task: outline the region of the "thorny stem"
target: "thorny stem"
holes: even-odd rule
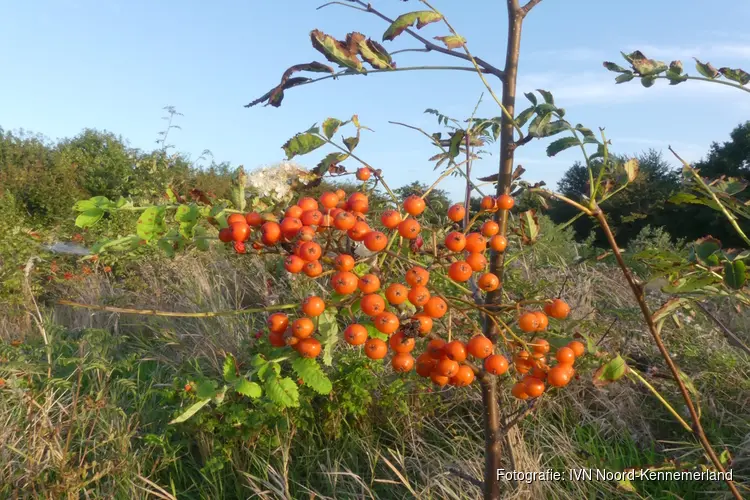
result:
[[[596,207],[594,214],[607,238],[608,242],[641,310],[650,332],[675,381],[678,386],[692,420],[692,433],[699,441],[710,459],[718,471],[725,472],[723,465],[714,451],[704,431],[697,411],[677,367],[668,351],[654,322],[642,289],[636,282],[629,268],[625,262],[604,214],[600,208]],[[733,481],[727,479],[726,483],[736,499],[741,500],[742,498]]]

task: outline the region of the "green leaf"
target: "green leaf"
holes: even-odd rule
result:
[[[447,36],[438,36],[433,38],[443,42],[448,49],[453,49],[457,48],[462,47],[465,42],[466,42],[465,38],[459,35],[451,35]]]
[[[683,307],[685,305],[689,303],[688,299],[675,297],[666,301],[662,306],[662,307],[653,313],[652,318],[653,322],[656,323],[663,320],[667,318]]]
[[[328,154],[322,161],[318,163],[316,170],[317,174],[322,175],[328,173],[332,170],[336,170],[341,162],[342,162],[349,158],[349,155],[343,153],[336,152]]]
[[[681,75],[683,72],[683,66],[681,61],[677,60],[670,62],[668,72],[673,74],[676,75]]]
[[[465,137],[465,130],[456,130],[452,135],[450,141],[449,154],[451,158],[456,158],[460,153],[460,147]]]
[[[676,294],[683,293],[690,293],[702,289],[711,284],[715,283],[716,279],[712,276],[699,277],[692,276],[681,278],[661,288],[663,292]]]
[[[580,124],[576,124],[575,130],[579,132],[583,135],[584,140],[582,141],[585,143],[595,144],[599,144],[599,142],[592,130]]]
[[[244,211],[246,207],[247,201],[245,195],[245,188],[247,176],[243,168],[239,167],[235,172],[232,179],[232,187],[231,192],[233,204],[236,210]]]
[[[322,128],[325,136],[330,140],[342,124],[342,121],[335,118],[328,118],[322,123]]]
[[[173,258],[176,254],[173,242],[166,238],[160,238],[157,242],[157,247],[165,253],[169,258]]]
[[[689,78],[687,74],[677,74],[670,71],[668,71],[665,76],[669,79],[670,83],[670,85],[676,85],[685,81]]]
[[[618,84],[624,83],[630,81],[635,77],[634,73],[630,72],[626,72],[616,77],[615,82]]]
[[[234,357],[230,352],[225,358],[223,365],[223,376],[225,381],[231,382],[237,379],[236,366],[236,362]]]
[[[574,137],[564,137],[554,141],[548,145],[547,150],[547,154],[550,158],[561,152],[571,147],[582,145],[578,138]]]
[[[731,69],[726,67],[722,67],[717,71],[720,73],[726,78],[736,82],[743,86],[750,83],[750,73],[738,68],[739,69]]]
[[[84,228],[90,227],[97,223],[104,215],[104,210],[97,208],[92,208],[82,212],[76,217],[75,224],[77,227]]]
[[[343,141],[347,148],[349,152],[352,152],[357,146],[359,142],[359,138],[360,137],[356,136],[355,137],[351,137],[343,139]]]
[[[646,88],[650,88],[655,82],[655,76],[645,76],[640,79],[642,85]]]
[[[626,73],[630,71],[612,62],[604,61],[603,66],[608,70],[614,72],[622,73]]]
[[[534,106],[533,106],[524,110],[516,116],[516,122],[519,127],[523,127],[530,117],[534,114],[536,110]]]
[[[531,102],[533,106],[536,106],[537,104],[537,99],[533,92],[527,92],[529,93],[524,93],[524,96]]]
[[[734,289],[740,289],[746,284],[746,266],[743,260],[736,260],[732,262],[727,261],[724,265],[724,281],[727,286]]]
[[[192,204],[189,205],[183,204],[177,208],[175,215],[175,220],[179,222],[191,222],[196,221],[199,215],[199,211],[196,205]]]
[[[274,376],[266,379],[263,386],[267,397],[274,403],[282,408],[295,407],[299,407],[299,392],[296,383],[288,377],[282,377]]]
[[[169,422],[169,424],[175,424],[185,422],[193,416],[202,408],[212,400],[209,397],[208,399],[204,399],[190,406],[187,410],[177,417]]]
[[[292,367],[296,374],[303,380],[304,384],[308,386],[321,395],[326,395],[330,393],[332,389],[332,384],[330,380],[325,374],[318,363],[313,359],[298,357],[292,363]]]
[[[362,38],[357,40],[360,56],[375,69],[394,69],[395,66],[390,55],[385,49],[384,47],[377,42],[369,38],[365,39],[363,35]]]
[[[175,193],[171,188],[167,188],[166,190],[166,194],[168,199],[171,203],[175,203],[178,201]]]
[[[298,155],[303,155],[312,152],[327,143],[317,135],[307,132],[309,133],[301,133],[296,135],[285,143],[282,147],[287,155],[287,159],[290,159]]]
[[[321,337],[320,341],[323,347],[323,361],[326,366],[332,366],[332,356],[333,350],[339,338],[339,326],[336,319],[336,308],[328,307],[318,318],[318,327]]]
[[[388,40],[391,41],[393,40],[416,22],[416,28],[420,29],[429,23],[433,23],[442,20],[442,15],[432,11],[416,11],[401,15],[388,27],[383,36],[384,41]]]
[[[619,354],[618,356],[600,367],[595,373],[593,377],[593,385],[597,387],[601,387],[618,380],[624,376],[628,371],[628,367],[624,359]]]
[[[695,258],[702,264],[712,266],[718,265],[719,264],[717,253],[721,248],[721,243],[718,239],[708,236],[695,241],[693,249],[695,254]]]
[[[710,79],[716,79],[721,74],[709,63],[703,63],[696,58],[694,58],[696,62],[696,68],[699,73],[703,76]]]
[[[546,103],[549,104],[554,105],[554,99],[552,94],[548,91],[541,89],[537,89],[537,90],[543,97]]]
[[[194,240],[196,245],[199,250],[206,251],[210,249],[210,245],[206,228],[198,226],[194,228],[193,234]]]
[[[156,237],[161,236],[166,230],[164,220],[164,216],[166,209],[164,206],[153,206],[148,208],[142,213],[137,222],[137,233],[140,238],[149,241]]]
[[[524,244],[531,244],[536,241],[540,233],[540,228],[537,215],[535,209],[530,209],[519,214],[521,237]]]
[[[544,130],[550,122],[552,117],[552,113],[548,113],[544,116],[537,114],[536,116],[529,125],[528,130],[529,135],[533,137],[544,137]]]
[[[201,379],[194,382],[196,396],[200,399],[210,399],[214,398],[217,394],[217,387],[218,385],[214,380]]]
[[[368,323],[363,325],[367,329],[369,338],[376,338],[388,342],[389,336],[379,331],[374,325]]]
[[[367,73],[357,56],[358,50],[357,46],[351,47],[316,29],[310,32],[311,40],[313,47],[325,56],[327,60],[360,73]]]
[[[89,199],[87,200],[81,200],[76,202],[73,207],[73,210],[77,212],[82,212],[93,209],[98,208],[96,204],[93,200]]]
[[[247,396],[254,399],[261,397],[262,393],[262,388],[258,383],[250,381],[244,378],[237,378],[234,383],[234,388],[237,393]]]

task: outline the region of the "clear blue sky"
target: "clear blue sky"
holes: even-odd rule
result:
[[[376,168],[381,168],[393,186],[432,178],[432,146],[416,133],[388,124],[388,120],[400,121],[438,131],[434,116],[422,114],[429,106],[461,118],[470,114],[484,87],[474,74],[453,72],[414,72],[348,77],[290,90],[281,108],[242,106],[274,86],[285,68],[293,64],[324,59],[310,46],[309,31],[316,28],[340,38],[353,29],[379,40],[387,25],[367,14],[336,5],[316,12],[317,2],[306,0],[240,0],[208,2],[193,0],[3,0],[0,11],[0,127],[11,130],[26,129],[54,139],[73,136],[86,127],[109,130],[125,137],[133,147],[150,149],[164,125],[162,107],[173,104],[183,115],[169,142],[196,158],[205,148],[212,151],[216,159],[253,168],[282,160],[281,145],[292,135],[329,116],[345,118],[355,114],[376,133],[364,137],[358,152]],[[669,143],[690,160],[700,159],[713,140],[724,140],[734,126],[750,117],[750,99],[736,90],[693,82],[670,88],[661,80],[652,89],[643,89],[638,82],[616,86],[612,74],[601,68],[602,60],[622,61],[618,51],[640,48],[646,55],[668,61],[680,57],[693,75],[691,55],[710,60],[714,65],[750,68],[749,2],[727,2],[725,8],[709,8],[706,0],[574,0],[544,0],[526,20],[522,45],[520,91],[543,88],[552,91],[570,120],[595,128],[604,125],[618,152],[635,153],[652,147],[664,150]],[[506,26],[504,0],[434,0],[468,42],[473,53],[502,67]],[[543,153],[548,141],[538,141],[518,151],[517,160],[527,168],[527,179],[555,183],[577,156],[573,149],[549,160]],[[416,64],[455,64],[461,61],[435,54],[406,53],[395,56],[400,67]],[[421,6],[417,1],[373,0],[373,5],[393,17]],[[418,46],[407,34],[385,45],[389,51]],[[479,176],[496,171],[497,152],[476,166]],[[320,151],[299,159],[304,166],[313,167],[326,152]],[[428,37],[447,34],[441,25],[431,25],[421,30]],[[486,95],[479,115],[500,114]],[[448,181],[445,187],[457,198],[461,189],[458,180]]]

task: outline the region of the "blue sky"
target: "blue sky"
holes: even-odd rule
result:
[[[3,0],[0,7],[0,127],[11,130],[26,129],[54,139],[73,136],[86,127],[109,130],[126,138],[135,147],[150,149],[164,125],[162,108],[170,104],[183,114],[168,141],[196,158],[205,148],[213,152],[215,159],[254,168],[283,160],[282,144],[292,135],[329,116],[345,118],[357,113],[362,123],[375,131],[364,136],[357,153],[384,173],[392,186],[432,178],[432,146],[419,134],[387,123],[390,119],[438,131],[434,117],[423,113],[428,106],[457,117],[469,116],[484,88],[476,75],[468,72],[413,72],[347,77],[289,90],[281,108],[242,106],[274,86],[288,65],[324,59],[310,46],[309,33],[314,27],[341,39],[350,31],[359,31],[378,40],[387,26],[374,16],[336,5],[316,12],[317,2],[302,0],[244,1],[152,0]],[[731,2],[726,9],[708,8],[705,0],[574,0],[544,0],[525,21],[518,91],[551,90],[570,121],[583,123],[593,129],[603,125],[618,152],[635,153],[650,148],[665,149],[670,144],[691,161],[701,158],[712,141],[724,141],[733,127],[750,117],[750,98],[735,90],[692,81],[673,88],[660,81],[649,90],[636,82],[615,86],[612,74],[601,68],[602,60],[622,61],[618,51],[640,48],[648,56],[667,61],[679,58],[694,75],[691,55],[710,60],[714,65],[750,68],[750,40],[745,23],[750,17],[750,2]],[[434,0],[457,30],[466,37],[473,53],[501,67],[504,60],[505,2],[501,0]],[[550,159],[543,153],[548,141],[536,141],[518,151],[517,159],[527,170],[526,179],[555,183],[578,155],[572,150]],[[406,53],[394,56],[399,66],[461,64],[460,60],[435,54]],[[373,0],[373,5],[392,17],[421,7],[418,1]],[[419,46],[407,34],[384,44],[389,51]],[[477,175],[488,175],[497,169],[497,152],[476,165]],[[478,115],[498,116],[496,106],[486,94]],[[313,167],[326,152],[321,150],[299,159],[304,166]],[[443,26],[435,24],[421,30],[427,38],[447,34]],[[458,199],[460,181],[449,179],[444,187]]]

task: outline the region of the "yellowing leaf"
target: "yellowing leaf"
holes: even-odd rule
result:
[[[438,40],[444,43],[444,44],[448,49],[452,49],[460,47],[466,42],[465,38],[459,35],[451,35],[447,36],[438,36],[433,38]]]
[[[415,11],[399,16],[389,27],[383,35],[383,40],[393,40],[416,22],[416,28],[420,29],[429,23],[433,23],[442,20],[442,15],[432,11]]]
[[[352,51],[351,48],[344,43],[335,39],[319,30],[313,30],[310,34],[313,47],[324,55],[330,61],[360,73],[366,72],[357,56],[357,51]]]

